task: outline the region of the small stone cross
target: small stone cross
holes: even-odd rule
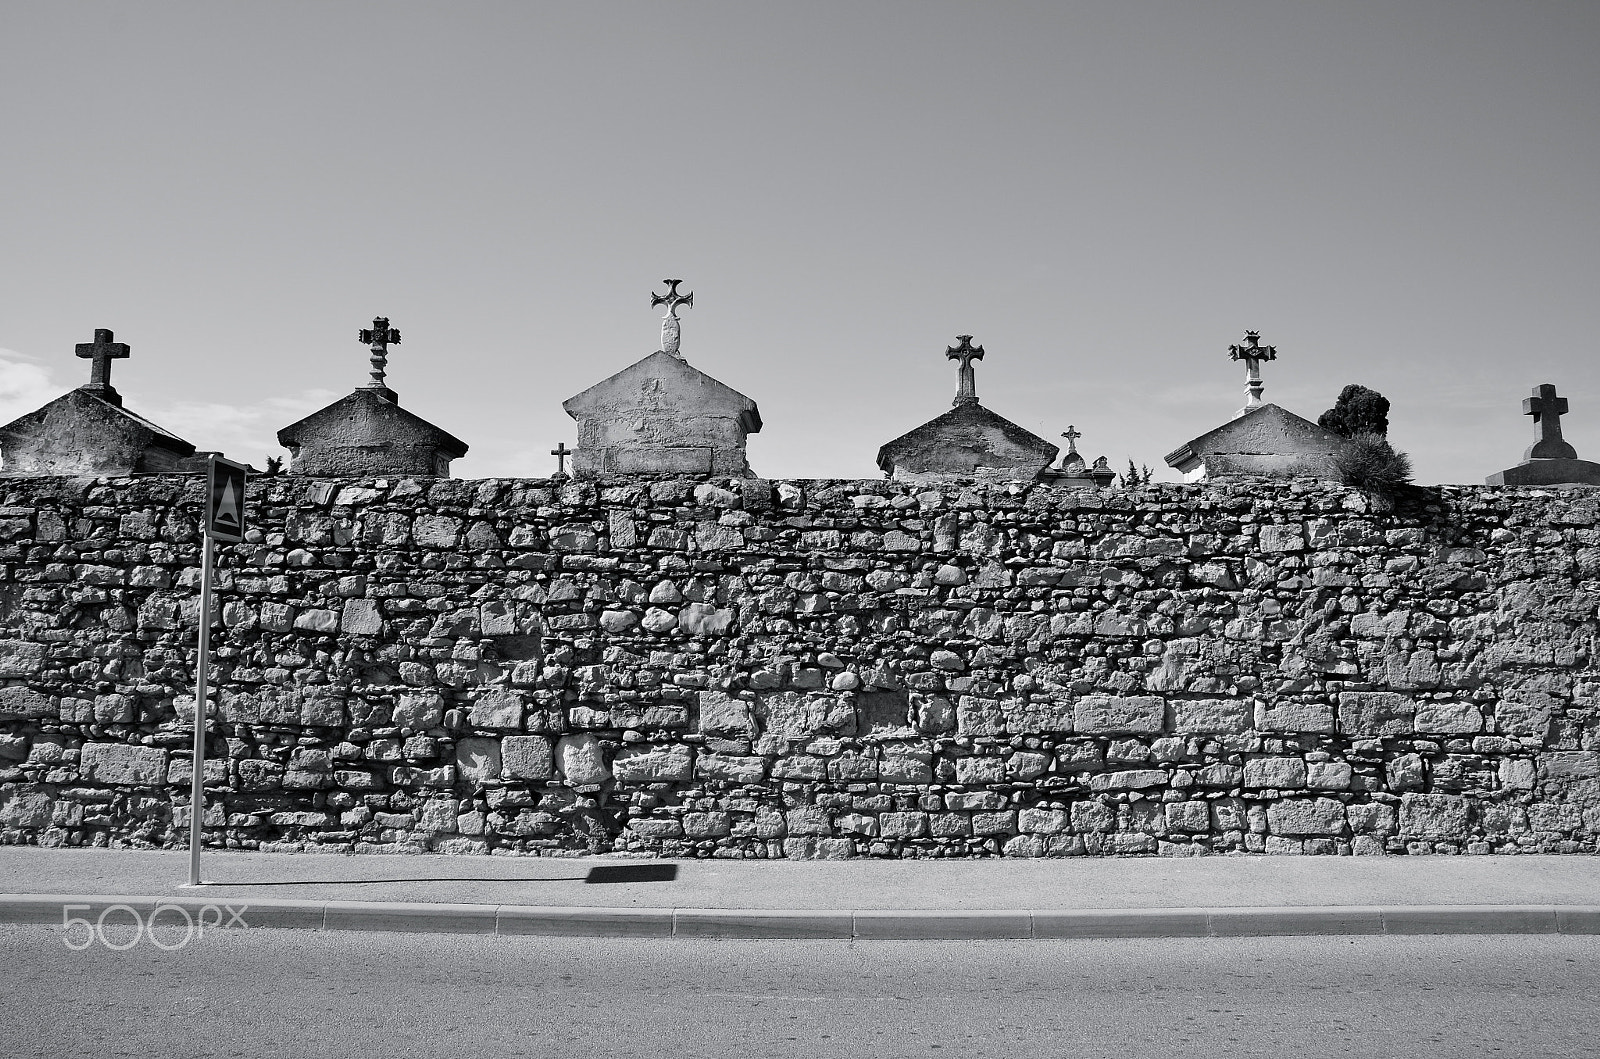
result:
[[[369,346],[371,354],[371,381],[363,387],[388,390],[385,381],[387,354],[387,347],[391,344],[397,345],[401,343],[401,336],[398,330],[390,328],[388,318],[379,317],[374,319],[372,329],[359,329],[358,340]]]
[[[1557,395],[1556,387],[1552,384],[1542,384],[1533,391],[1534,396],[1523,400],[1523,413],[1534,417],[1537,430],[1536,442],[1526,453],[1526,459],[1551,458],[1577,459],[1576,449],[1563,439],[1560,426],[1560,417],[1568,412],[1568,399]]]
[[[114,342],[112,329],[95,329],[94,342],[76,344],[76,357],[92,360],[91,381],[80,388],[112,403],[121,405],[120,396],[110,383],[112,360],[130,358],[130,348],[127,344]]]
[[[1263,404],[1262,395],[1264,388],[1260,370],[1260,362],[1275,360],[1277,355],[1275,347],[1259,345],[1259,331],[1246,331],[1243,345],[1236,344],[1229,347],[1230,356],[1234,361],[1243,360],[1247,363],[1247,397],[1245,411]]]
[[[1077,453],[1076,444],[1076,439],[1082,436],[1081,432],[1076,431],[1075,426],[1070,424],[1067,430],[1060,435],[1069,441],[1069,455]]]
[[[652,294],[651,307],[664,304],[669,308],[662,321],[662,351],[681,359],[680,346],[680,324],[677,314],[679,305],[692,307],[694,296],[692,292],[688,294],[680,294],[678,289],[681,279],[665,279],[661,281],[669,286],[669,292],[665,295]]]
[[[563,441],[559,443],[555,449],[552,449],[550,454],[558,458],[558,469],[556,477],[567,477],[565,470],[565,460],[573,450],[568,449]]]
[[[979,404],[975,389],[975,371],[972,366],[972,361],[984,359],[984,347],[971,345],[972,335],[957,335],[959,346],[947,347],[947,359],[960,360],[958,393],[952,403],[954,407]]]

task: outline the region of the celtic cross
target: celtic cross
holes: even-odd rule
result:
[[[1247,365],[1247,398],[1244,411],[1261,405],[1264,386],[1260,370],[1260,362],[1275,360],[1277,355],[1275,346],[1263,346],[1259,344],[1259,331],[1245,331],[1244,345],[1237,344],[1229,346],[1230,358],[1236,361],[1243,360]]]
[[[130,348],[127,344],[114,342],[113,332],[109,329],[95,329],[93,342],[76,344],[75,351],[78,358],[92,359],[91,381],[80,388],[114,404],[121,405],[121,398],[110,382],[112,360],[130,358]]]
[[[1523,401],[1523,413],[1533,416],[1538,434],[1535,443],[1526,453],[1525,459],[1548,458],[1577,459],[1575,447],[1563,440],[1560,424],[1560,417],[1568,412],[1568,399],[1557,395],[1556,387],[1552,384],[1542,384],[1534,390],[1534,395]]]
[[[359,341],[369,346],[371,357],[371,381],[363,387],[388,390],[385,379],[388,344],[401,344],[401,336],[398,330],[390,328],[388,318],[379,317],[374,319],[372,328],[359,330],[358,335]]]
[[[665,279],[661,281],[669,286],[668,294],[662,295],[652,293],[651,306],[666,305],[668,310],[662,321],[662,351],[682,360],[680,350],[680,322],[677,314],[679,305],[693,307],[694,293],[680,294],[678,289],[681,279]]]
[[[947,347],[947,358],[960,361],[958,373],[959,382],[957,395],[952,403],[954,407],[979,404],[975,389],[975,371],[972,365],[972,360],[981,360],[984,356],[984,347],[971,345],[972,335],[957,335],[959,346]]]

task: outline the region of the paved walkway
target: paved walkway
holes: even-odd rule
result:
[[[246,906],[249,925],[515,933],[829,937],[1002,937],[1437,932],[1600,932],[1600,857],[1215,857],[1179,859],[953,860],[824,862],[412,856],[207,852],[203,862],[204,887],[188,889],[186,852],[0,847],[0,922],[60,922],[65,896],[99,909],[119,902],[150,910],[160,903]]]

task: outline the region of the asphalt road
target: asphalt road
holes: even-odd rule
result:
[[[156,937],[169,951],[108,923],[105,936],[121,953],[94,942],[75,952],[59,927],[0,926],[0,1054],[23,1057],[353,1056],[759,1057],[774,1056],[1287,1057],[1600,1056],[1600,938],[1564,936],[1357,937],[1056,942],[784,942],[570,939],[260,930],[212,931],[197,939],[163,927]]]

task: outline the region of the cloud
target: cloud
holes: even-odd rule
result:
[[[51,381],[48,371],[24,355],[8,349],[0,348],[0,423],[6,423],[36,410],[61,394],[62,388]]]
[[[268,456],[285,455],[276,440],[277,431],[334,400],[339,395],[327,389],[310,389],[293,396],[268,398],[252,405],[237,405],[215,402],[176,402],[168,404],[154,404],[139,410],[147,418],[191,442],[200,450],[222,452],[230,457],[248,462],[262,461]]]

